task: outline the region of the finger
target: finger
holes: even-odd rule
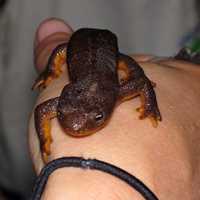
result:
[[[39,73],[44,70],[46,66],[48,58],[55,47],[60,44],[68,41],[73,31],[71,27],[66,23],[63,20],[52,18],[44,21],[40,24],[37,30],[35,35],[34,48],[34,56],[35,66],[36,68]]]

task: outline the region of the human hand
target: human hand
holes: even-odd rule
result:
[[[199,177],[198,171],[200,162],[197,155],[200,153],[198,142],[200,138],[197,133],[200,126],[200,113],[198,112],[200,96],[199,85],[199,80],[200,70],[197,65],[181,61],[170,59],[163,59],[159,60],[152,56],[142,55],[134,55],[135,60],[142,66],[148,77],[156,83],[157,87],[155,88],[163,120],[157,128],[153,128],[149,120],[138,120],[138,113],[134,111],[140,103],[138,98],[125,102],[116,108],[109,124],[103,129],[91,136],[83,138],[74,138],[65,134],[58,124],[57,120],[52,120],[52,131],[53,142],[51,145],[51,153],[49,161],[64,156],[81,156],[87,158],[96,158],[113,164],[120,167],[141,179],[147,185],[155,192],[160,199],[175,199],[179,198],[192,199],[192,193],[197,193],[197,189]],[[42,199],[62,199],[66,198],[75,199],[80,197],[84,199],[88,198],[103,199],[107,198],[114,199],[142,199],[142,197],[122,182],[105,174],[97,172],[82,172],[82,170],[72,168],[59,170],[53,173],[49,180]],[[42,24],[39,28],[37,34],[37,38],[35,44],[36,66],[39,72],[43,70],[52,49],[58,44],[69,39],[72,29],[61,21],[51,20]],[[36,171],[38,174],[44,164],[42,162],[38,139],[36,134],[32,115],[29,127],[29,139],[31,154]],[[62,89],[69,81],[67,73],[63,73],[61,77],[51,83],[45,90],[41,92],[36,103],[37,105],[46,100],[59,95]],[[187,186],[193,183],[196,187],[191,188]],[[195,172],[196,177],[194,177],[193,172]],[[117,188],[114,192],[112,188]],[[102,191],[101,195],[98,194]]]

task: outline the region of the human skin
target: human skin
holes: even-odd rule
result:
[[[51,125],[51,131],[53,139],[49,161],[64,156],[82,156],[85,158],[94,158],[111,163],[131,173],[140,179],[162,200],[175,200],[179,199],[190,200],[199,200],[200,196],[200,160],[199,156],[200,152],[200,136],[199,132],[200,128],[200,92],[199,88],[200,84],[200,66],[186,62],[174,60],[169,58],[159,59],[157,57],[146,55],[133,55],[137,62],[141,65],[148,77],[156,83],[155,89],[160,110],[162,115],[163,121],[159,123],[158,128],[153,128],[149,119],[141,120],[138,119],[139,113],[136,112],[136,108],[140,106],[140,98],[135,98],[125,102],[116,107],[110,121],[106,127],[94,134],[90,136],[82,138],[74,138],[64,133],[57,120],[53,119]],[[55,171],[49,178],[42,199],[45,200],[62,200],[67,199],[74,200],[78,199],[113,200],[120,200],[143,199],[140,195],[125,183],[118,179],[102,172],[78,169],[74,168],[64,168]],[[37,174],[39,173],[44,164],[41,159],[41,155],[39,147],[39,143],[34,125],[33,115],[32,113],[29,126],[29,138],[30,150],[34,166]],[[67,74],[67,66],[64,66],[66,69],[64,73],[39,94],[36,105],[50,98],[58,96],[65,84],[69,83],[69,78]],[[59,33],[54,33],[49,40],[44,39],[41,43],[47,46],[53,39],[57,38],[55,44],[63,40],[63,35]],[[66,29],[61,31],[66,33],[66,39],[68,39],[72,30]],[[38,71],[42,71],[42,65],[38,65]],[[46,58],[51,51],[45,49],[46,53]],[[36,42],[36,52],[38,52],[38,42]]]

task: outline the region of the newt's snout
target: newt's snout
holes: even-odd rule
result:
[[[58,112],[58,119],[62,127],[65,131],[68,134],[75,137],[81,137],[89,135],[93,133],[96,128],[102,126],[100,125],[104,123],[104,117],[103,113],[99,113],[97,114],[93,117],[90,116],[92,115],[88,115],[85,113],[76,112],[72,113],[66,115],[60,112]]]

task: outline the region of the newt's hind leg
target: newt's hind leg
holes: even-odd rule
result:
[[[52,80],[58,77],[62,72],[62,65],[65,64],[66,60],[66,48],[67,44],[65,43],[58,45],[53,51],[51,55],[48,60],[48,63],[46,68],[39,76],[35,81],[35,82],[32,87],[32,89],[36,89],[37,88],[41,89],[42,88],[46,88]]]
[[[156,85],[148,79],[144,73],[143,69],[139,66],[139,64],[130,57],[126,55],[120,54],[119,53],[118,69],[123,70],[124,68],[125,72],[127,75],[124,79],[120,80],[120,89],[119,100],[123,101],[124,100],[132,98],[136,96],[140,95],[142,102],[142,103],[141,107],[137,109],[140,113],[139,119],[143,119],[147,117],[151,120],[154,127],[156,127],[159,120],[160,122],[161,120],[161,115],[158,106],[155,92],[153,88]]]
[[[46,162],[48,157],[48,154],[49,156],[51,152],[50,150],[50,146],[52,142],[51,131],[51,127],[50,125],[51,119],[56,117],[57,116],[57,112],[58,98],[58,97],[51,99],[50,99],[42,103],[37,106],[34,113],[35,125],[36,131],[38,135],[40,144],[40,148],[42,155],[43,160]]]

